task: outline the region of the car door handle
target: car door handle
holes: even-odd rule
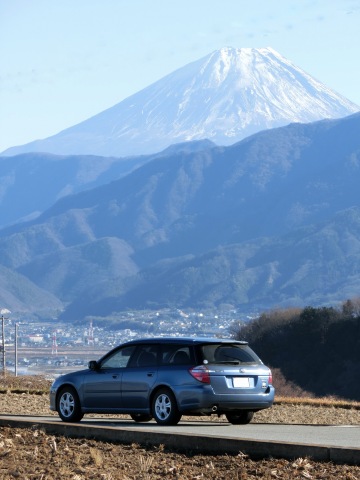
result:
[[[152,377],[154,374],[154,372],[148,372],[147,375],[148,377]]]
[[[113,376],[112,374],[112,378],[116,379],[117,377],[118,379],[118,375],[114,374]]]

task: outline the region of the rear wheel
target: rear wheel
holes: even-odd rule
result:
[[[250,423],[253,417],[254,413],[253,411],[249,411],[243,410],[245,411],[241,411],[234,413],[229,413],[225,414],[226,417],[229,422],[236,425],[242,424],[246,424]]]
[[[66,422],[77,422],[81,420],[83,416],[81,409],[80,401],[77,393],[75,389],[71,386],[67,386],[62,388],[59,394],[57,404],[57,411],[61,419]]]
[[[173,393],[170,389],[164,388],[157,391],[153,397],[152,406],[152,413],[154,418],[158,424],[165,425],[175,425],[181,420],[181,415],[178,409],[175,397]]]
[[[136,422],[149,422],[151,419],[152,421],[152,416],[147,414],[130,414],[130,417]]]

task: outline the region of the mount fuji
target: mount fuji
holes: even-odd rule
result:
[[[107,156],[119,156],[155,153],[175,143],[204,139],[208,139],[219,145],[229,145],[259,131],[294,123],[307,123],[326,118],[340,118],[359,111],[359,107],[316,80],[271,48],[244,48],[238,49],[226,47],[212,53],[175,71],[112,107],[51,137],[8,149],[2,154],[9,155],[30,152],[47,152],[57,154],[89,154]]]

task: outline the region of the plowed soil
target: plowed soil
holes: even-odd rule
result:
[[[3,427],[0,431],[0,479],[66,479],[81,480],[98,479],[111,480],[194,479],[225,480],[266,479],[303,479],[360,480],[360,467],[317,462],[304,458],[289,460],[276,459],[258,460],[251,459],[240,452],[237,456],[223,455],[214,456],[170,451],[163,445],[151,448],[140,445],[123,445],[92,440],[78,439],[49,435],[39,428],[23,429]],[[360,410],[347,408],[294,405],[277,405],[266,411],[255,414],[253,422],[325,424],[360,424]],[[24,393],[12,393],[5,388],[0,395],[0,414],[18,414],[49,415],[48,395]]]

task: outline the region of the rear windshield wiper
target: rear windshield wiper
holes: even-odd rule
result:
[[[238,360],[228,360],[226,361],[217,361],[213,363],[218,364],[224,364],[239,365],[240,363],[240,361]]]

